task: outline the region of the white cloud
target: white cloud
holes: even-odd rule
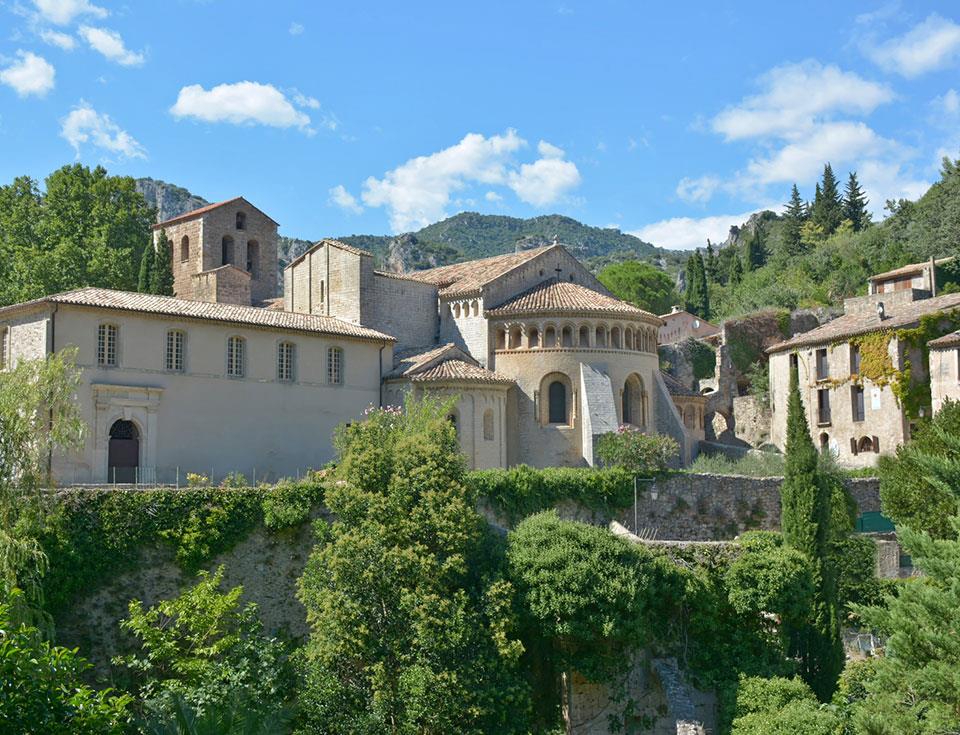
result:
[[[558,157],[545,157],[534,162],[521,164],[518,171],[509,172],[508,185],[522,201],[537,207],[545,207],[558,201],[569,191],[577,187],[581,181],[579,171],[574,163]]]
[[[835,166],[856,161],[867,156],[874,156],[897,151],[897,146],[893,141],[883,138],[862,122],[834,122],[821,125],[814,129],[809,136],[788,144],[772,155],[751,160],[747,166],[746,176],[740,176],[742,185],[762,185],[781,182],[806,182],[815,178],[822,170],[825,163],[830,162]]]
[[[755,210],[739,214],[710,216],[701,218],[679,217],[656,222],[629,233],[655,245],[671,249],[691,249],[705,246],[708,238],[714,242],[723,241],[728,236],[730,225],[739,225],[748,219]]]
[[[298,36],[302,34],[305,29],[304,25],[298,22],[291,22],[288,31],[291,36]]]
[[[931,185],[931,181],[919,180],[908,175],[899,163],[880,160],[867,160],[860,165],[857,172],[858,178],[870,200],[868,207],[877,218],[881,218],[887,214],[884,210],[884,205],[887,200],[904,198],[914,200],[922,196]]]
[[[102,19],[108,15],[108,10],[92,4],[87,0],[34,0],[34,4],[40,16],[46,20],[58,25],[66,25],[70,23],[77,17],[86,15]]]
[[[89,45],[93,49],[108,59],[124,66],[136,66],[142,64],[145,58],[143,53],[134,52],[126,48],[123,40],[119,33],[108,29],[82,25],[78,30],[79,34]]]
[[[484,196],[485,200],[492,203],[498,203],[502,202],[503,198],[501,195],[496,192],[491,190],[486,192]]]
[[[533,162],[516,166],[512,156],[527,144],[512,128],[503,134],[488,137],[474,133],[468,134],[457,144],[432,154],[411,159],[385,174],[382,178],[369,177],[364,183],[363,202],[370,207],[384,207],[388,208],[392,230],[399,232],[408,231],[442,219],[449,205],[463,200],[453,199],[453,194],[475,184],[505,186],[513,190],[522,201],[540,207],[552,204],[580,182],[580,175],[574,163],[565,160],[563,149],[541,140],[537,147],[540,158]],[[495,192],[489,192],[484,196],[489,201],[498,201],[489,195],[500,196]]]
[[[106,114],[97,113],[87,102],[81,100],[80,104],[69,113],[62,121],[61,136],[69,142],[79,157],[82,144],[89,143],[103,150],[129,158],[146,158],[146,151],[131,135],[122,129]]]
[[[298,91],[293,94],[293,101],[297,106],[312,109],[320,109],[320,102],[315,98],[304,95]]]
[[[354,196],[341,184],[329,189],[329,202],[349,213],[358,214],[362,212],[363,208]]]
[[[720,185],[720,181],[717,177],[710,175],[706,175],[693,179],[685,177],[679,182],[676,189],[676,193],[679,198],[687,202],[694,203],[704,203],[709,200]]]
[[[933,107],[938,113],[949,116],[956,116],[960,111],[960,95],[956,90],[951,88],[947,92],[933,100]]]
[[[869,37],[860,44],[865,55],[883,69],[910,78],[948,66],[960,56],[960,25],[935,13],[933,13],[902,36],[896,37],[879,43]]]
[[[72,51],[76,45],[75,39],[69,34],[51,30],[42,30],[39,35],[43,41],[51,45],[56,46],[66,51]]]
[[[893,93],[887,86],[866,80],[854,73],[844,71],[835,66],[825,66],[814,60],[808,60],[801,63],[785,65],[773,68],[759,78],[762,93],[747,98],[717,115],[712,122],[713,129],[729,141],[756,137],[773,136],[789,138],[796,137],[813,127],[817,120],[836,112],[864,114],[893,99]]]
[[[200,85],[191,85],[181,88],[176,101],[170,111],[177,118],[192,118],[207,122],[224,122],[238,125],[247,124],[257,124],[280,128],[295,127],[309,133],[311,120],[307,114],[300,110],[278,89],[272,85],[248,81],[229,84],[221,84],[207,90]]]
[[[43,58],[31,52],[20,51],[16,52],[19,60],[0,71],[0,82],[14,89],[19,96],[24,97],[31,95],[42,96],[54,88],[55,68]]]

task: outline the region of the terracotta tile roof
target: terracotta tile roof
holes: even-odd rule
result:
[[[895,311],[888,311],[885,319],[881,323],[875,311],[870,310],[860,313],[845,314],[817,328],[776,344],[767,349],[767,353],[774,353],[798,347],[819,344],[826,344],[877,331],[884,331],[915,326],[922,316],[940,311],[951,311],[960,308],[960,292],[928,299],[922,299],[896,306]]]
[[[452,343],[398,354],[395,358],[395,368],[386,377],[390,379],[407,379],[413,382],[437,382],[450,381],[508,385],[513,384],[513,380],[482,367],[465,352]]]
[[[559,245],[551,245],[538,248],[455,264],[417,271],[412,271],[406,274],[409,278],[434,284],[439,287],[441,296],[461,295],[477,291],[484,285],[515,268]]]
[[[206,205],[153,225],[150,229],[159,229],[169,225],[188,220],[224,206],[230,205],[242,201],[278,226],[278,223],[261,210],[252,204],[242,196],[238,196],[233,198],[216,203]]]
[[[499,317],[535,313],[549,314],[558,313],[594,313],[606,315],[620,315],[628,317],[638,317],[658,324],[662,323],[659,317],[628,303],[573,282],[550,280],[539,284],[494,308],[485,310],[488,316]]]
[[[374,275],[397,280],[411,281],[422,284],[426,286],[433,285],[425,282],[423,280],[414,278],[408,273],[398,273],[390,271],[374,270]]]
[[[661,375],[670,395],[689,397],[700,397],[705,398],[705,396],[692,389],[689,388],[673,376],[666,372],[661,371]]]
[[[928,346],[935,349],[942,349],[952,347],[960,346],[960,330],[958,330],[929,342]]]
[[[394,343],[394,338],[386,334],[332,317],[305,314],[248,306],[187,300],[170,297],[89,287],[44,297],[33,301],[0,308],[0,315],[34,305],[45,303],[68,304],[73,305],[246,325],[266,328],[325,334]]]
[[[929,265],[929,261],[925,261],[918,263],[910,264],[882,273],[869,276],[868,281],[883,280],[903,275],[907,275],[920,272]],[[953,257],[946,257],[935,260],[935,265],[941,265],[954,259]]]
[[[300,262],[309,254],[326,245],[334,246],[347,252],[361,256],[374,257],[371,252],[350,245],[334,239],[322,239],[314,244],[286,266],[285,270],[292,267]]]

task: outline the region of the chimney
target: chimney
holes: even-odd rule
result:
[[[881,301],[877,301],[877,311],[878,319],[882,322],[886,318],[885,311],[884,303]]]
[[[936,262],[934,256],[930,256],[930,289],[932,298],[937,296],[936,275]]]

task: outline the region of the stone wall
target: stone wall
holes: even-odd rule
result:
[[[733,430],[736,438],[754,447],[759,447],[771,441],[771,422],[772,418],[769,406],[766,402],[753,395],[746,395],[733,398],[732,407],[734,422]]]

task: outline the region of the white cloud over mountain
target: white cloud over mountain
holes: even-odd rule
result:
[[[118,155],[125,158],[146,158],[146,151],[140,143],[118,125],[106,113],[99,113],[88,103],[81,100],[80,104],[72,110],[61,122],[61,135],[74,149],[79,158],[83,144],[89,144],[106,152]]]
[[[671,218],[650,224],[628,233],[658,246],[673,249],[691,249],[705,246],[708,238],[714,242],[723,241],[727,236],[731,225],[739,225],[748,219],[755,209],[740,214],[714,215],[700,218],[682,217]]]
[[[514,129],[508,129],[504,134],[488,136],[471,132],[454,145],[431,154],[413,158],[384,174],[382,178],[368,177],[364,183],[361,198],[366,207],[383,207],[388,210],[392,229],[396,232],[413,230],[444,218],[455,193],[475,185],[508,187],[522,201],[536,207],[544,207],[559,201],[581,182],[580,172],[574,163],[566,159],[564,150],[546,141],[540,141],[536,149],[540,157],[532,162],[517,163],[514,156],[528,144]],[[490,201],[489,191],[485,196]]]

